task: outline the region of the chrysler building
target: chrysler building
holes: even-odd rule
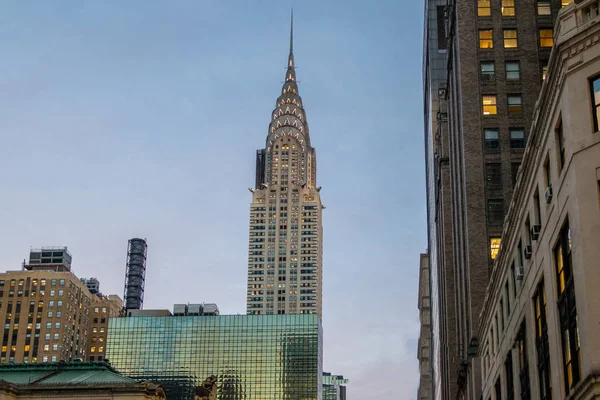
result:
[[[256,182],[251,194],[247,298],[247,313],[254,315],[317,313],[321,316],[322,302],[322,206],[316,180],[316,153],[311,144],[307,120],[302,100],[298,92],[293,51],[293,18],[292,14],[289,56],[285,81],[272,113],[265,148],[257,151],[256,160]]]

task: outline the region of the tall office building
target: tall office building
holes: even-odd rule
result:
[[[279,315],[175,316],[165,315],[161,316],[138,316],[109,319],[107,356],[112,366],[125,375],[138,380],[151,380],[164,386],[169,400],[189,400],[208,382],[216,383],[216,398],[220,400],[240,399],[255,400],[290,399],[321,400],[323,391],[322,352],[322,330],[319,315]]]
[[[285,81],[272,114],[265,148],[257,151],[255,188],[251,189],[252,195],[250,218],[247,301],[247,313],[252,315],[271,314],[298,314],[321,313],[322,305],[322,206],[316,180],[316,153],[310,142],[309,129],[302,100],[298,93],[293,50],[293,19],[292,15],[289,56]]]
[[[425,103],[428,195],[429,248],[431,279],[434,398],[472,398],[467,386],[468,377],[480,374],[479,367],[471,362],[479,347],[479,318],[494,259],[500,247],[503,222],[509,206],[532,120],[534,107],[545,75],[553,41],[553,24],[559,10],[573,0],[475,0],[448,0],[441,10],[435,0],[429,0],[426,10],[425,70],[432,73],[425,75]],[[438,58],[435,53],[442,47],[447,51],[447,67],[445,72],[436,71]],[[431,101],[439,96],[439,102]]]

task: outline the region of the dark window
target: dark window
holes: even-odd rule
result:
[[[492,129],[486,129],[484,132],[485,142],[485,146],[486,152],[498,152],[500,149],[499,133],[498,130]]]
[[[544,171],[546,188],[552,187],[551,170],[550,159],[548,155],[544,163]]]
[[[498,399],[502,399],[501,382],[500,377],[498,377],[495,384],[495,398]]]
[[[437,6],[437,19],[438,41],[438,50],[447,50],[447,45],[445,29],[445,6]]]
[[[551,5],[549,0],[538,0],[537,3],[537,14],[540,15],[551,15]]]
[[[504,218],[504,201],[501,199],[488,199],[488,218],[490,223],[502,223]]]
[[[575,384],[579,382],[581,373],[580,368],[580,349],[577,311],[576,306],[571,249],[571,237],[569,223],[567,219],[561,230],[557,244],[554,249],[557,279],[557,284],[558,306],[562,339],[563,361],[564,376],[566,392],[568,394]]]
[[[510,147],[512,148],[516,148],[520,149],[525,148],[525,134],[523,130],[521,129],[510,129]]]
[[[594,112],[594,131],[597,132],[599,131],[600,111],[600,75],[591,81],[591,89],[592,101]]]
[[[486,166],[486,182],[489,189],[493,190],[497,190],[502,188],[502,183],[501,164],[497,163],[487,163]]]
[[[517,337],[517,346],[519,353],[519,376],[521,395],[521,400],[530,400],[530,389],[529,370],[527,352],[527,339],[526,335],[525,322],[523,321],[519,330]]]
[[[534,196],[534,205],[535,213],[537,220],[536,219],[537,224],[541,226],[542,223],[541,218],[541,201],[539,192],[539,188],[536,188],[536,190]]]
[[[522,99],[521,95],[509,95],[507,99],[508,103],[508,110],[509,114],[521,114],[523,110],[522,107]]]
[[[495,66],[493,62],[489,61],[484,61],[480,63],[480,70],[481,78],[483,82],[489,82],[494,80],[495,76]]]
[[[546,314],[546,298],[543,278],[537,287],[533,298],[535,314],[536,328],[536,341],[537,359],[538,381],[541,400],[552,399],[552,389],[550,375],[550,362],[548,336],[548,332]]]
[[[560,117],[555,130],[556,134],[556,146],[557,150],[558,170],[560,174],[564,166],[565,160],[565,154],[564,139],[562,119]]]
[[[520,78],[520,65],[518,61],[507,61],[505,65],[506,79],[509,80],[519,80]]]
[[[518,173],[520,165],[520,163],[512,163],[511,166],[511,180],[513,187],[517,184],[516,183],[518,177]]]
[[[513,371],[513,367],[512,352],[509,351],[507,357],[505,361],[505,369],[506,385],[506,389],[507,393],[506,396],[506,400],[514,400],[514,394]]]

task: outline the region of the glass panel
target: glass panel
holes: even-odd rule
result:
[[[502,15],[505,16],[514,16],[515,14],[515,4],[514,0],[502,0]]]
[[[478,16],[490,16],[491,14],[490,0],[478,0]]]
[[[553,30],[551,29],[540,29],[539,33],[540,35],[540,46],[543,47],[552,47],[553,45]]]
[[[507,48],[516,48],[518,44],[517,43],[517,31],[515,30],[505,30],[503,31],[504,35],[504,47]]]
[[[551,9],[550,2],[548,1],[538,1],[537,11],[538,15],[551,15]]]
[[[496,97],[495,95],[491,96],[483,96],[482,102],[483,104],[483,114],[486,115],[493,115],[497,114]]]
[[[502,238],[490,238],[490,253],[491,259],[495,259],[497,256],[500,247],[501,239]]]
[[[493,31],[491,30],[480,30],[479,32],[480,44],[480,48],[486,49],[490,49],[493,48]]]
[[[515,80],[520,79],[520,66],[519,62],[506,62],[506,78],[510,80]]]

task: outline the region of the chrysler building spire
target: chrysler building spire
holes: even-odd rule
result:
[[[299,95],[295,72],[295,64],[293,50],[293,13],[292,9],[290,31],[290,49],[285,81],[272,113],[264,149],[257,150],[255,188],[250,190],[252,194],[248,264],[247,313],[253,315],[322,313],[322,206],[320,198],[320,187],[316,187],[316,151],[311,145],[308,125],[302,99]]]

